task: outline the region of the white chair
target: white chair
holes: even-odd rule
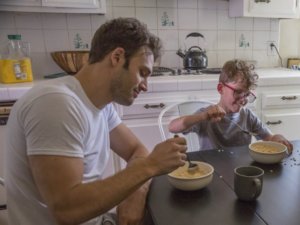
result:
[[[170,105],[163,109],[160,113],[158,119],[158,124],[160,133],[163,141],[174,136],[174,134],[170,133],[168,129],[168,125],[172,119],[176,118],[180,116],[188,115],[192,114],[201,108],[205,108],[215,103],[209,101],[191,100],[193,101],[188,101],[178,102]],[[197,151],[200,149],[198,137],[195,133],[190,132],[192,133],[185,134],[181,134],[180,136],[184,136],[186,138],[188,147],[188,152]]]

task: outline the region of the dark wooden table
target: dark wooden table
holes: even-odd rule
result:
[[[248,146],[237,147],[221,150],[212,150],[189,153],[192,160],[199,160],[208,162],[214,167],[215,171],[213,181],[208,186],[201,190],[188,192],[177,190],[170,185],[166,175],[154,178],[150,188],[147,205],[153,224],[158,225],[242,225],[252,224],[255,225],[265,224],[274,225],[300,225],[300,141],[293,141],[294,147],[294,152],[280,164],[266,165],[255,163],[250,156],[248,152]],[[262,193],[256,201],[250,202],[246,202],[238,200],[233,190],[234,168],[247,165],[254,165],[262,168],[265,172]]]

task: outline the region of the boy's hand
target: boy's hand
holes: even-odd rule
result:
[[[288,152],[290,154],[291,154],[293,150],[293,146],[286,138],[279,134],[276,134],[272,136],[270,140],[271,141],[278,142],[283,144],[287,146]]]
[[[206,108],[207,120],[214,122],[218,122],[219,121],[224,117],[226,113],[224,109],[221,106],[217,105],[212,105]]]

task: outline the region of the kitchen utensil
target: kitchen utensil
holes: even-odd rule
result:
[[[246,130],[239,125],[239,124],[234,121],[229,119],[230,118],[224,117],[222,118],[232,123],[236,126],[243,132],[249,135],[253,136],[257,136],[257,133]]]
[[[256,141],[258,142],[251,143],[249,146],[249,153],[252,158],[257,162],[265,164],[273,164],[281,162],[284,158],[288,156],[287,149],[287,147],[281,143],[269,141]]]
[[[197,168],[198,170],[198,168],[197,164],[191,162],[190,158],[189,158],[188,154],[186,154],[188,165],[188,171],[192,172],[193,170],[194,172]],[[179,137],[179,136],[175,134],[174,137],[175,138]]]
[[[180,48],[176,53],[176,54],[182,58],[183,58],[183,64],[185,69],[203,69],[207,67],[208,63],[208,59],[206,55],[206,51],[201,48],[198,46],[193,46],[183,53]],[[202,37],[204,40],[204,36],[201,34],[197,32],[194,32],[189,34],[186,36],[186,40],[189,37]]]
[[[73,75],[77,73],[87,62],[88,64],[89,52],[90,51],[55,51],[57,52],[52,52],[51,55],[56,64],[67,73],[71,75]]]
[[[184,166],[180,167],[168,174],[168,179],[169,181],[175,188],[186,191],[190,191],[197,190],[203,188],[209,184],[212,181],[213,177],[214,168],[210,164],[203,162],[197,161],[193,161],[194,164],[196,164],[198,169],[191,173],[188,168],[188,162],[186,162]]]
[[[152,76],[156,76],[171,75],[175,75],[176,73],[177,72],[173,69],[165,67],[157,66],[158,67],[153,67],[153,69]]]
[[[263,180],[264,170],[258,167],[252,166],[243,166],[234,169],[234,190],[237,196],[240,200],[248,201],[252,201],[256,199],[261,194],[263,185]]]
[[[223,71],[222,70],[221,68],[208,68],[200,70],[201,73],[206,74],[219,74]]]
[[[188,168],[188,170],[191,171],[189,172],[194,171],[198,169],[198,165],[192,162],[189,157],[187,153]]]
[[[58,73],[45,75],[44,76],[45,79],[51,79],[58,78],[63,76],[67,76],[68,74],[64,72],[60,72],[62,73]]]

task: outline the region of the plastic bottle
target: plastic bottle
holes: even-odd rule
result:
[[[31,61],[27,52],[27,55],[23,49],[24,45],[23,47],[21,40],[21,35],[8,35],[9,41],[7,47],[7,51],[0,60],[0,82],[5,83],[9,83],[28,82],[33,80]],[[29,48],[29,46],[26,47]],[[29,49],[28,50],[29,53]]]

